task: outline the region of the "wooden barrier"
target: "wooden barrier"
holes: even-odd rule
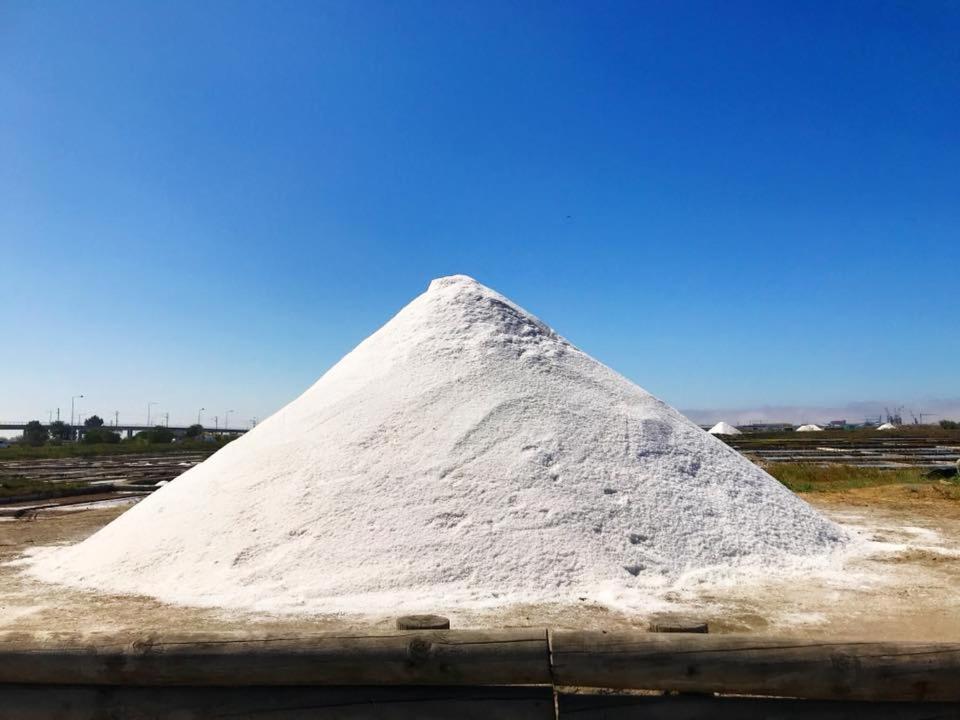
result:
[[[0,720],[209,720],[214,717],[240,720],[555,720],[554,693],[549,687],[338,687],[172,687],[0,685]]]
[[[270,717],[274,720],[392,718],[554,717],[559,716],[610,720],[633,718],[826,718],[830,720],[868,715],[881,718],[960,718],[960,643],[830,642],[730,635],[576,632],[529,629],[490,631],[400,631],[376,635],[330,633],[277,637],[187,635],[134,640],[108,635],[0,635],[0,719],[54,717],[70,720],[111,717],[188,719],[215,715],[213,708],[236,718]],[[588,693],[590,688],[695,693],[703,695],[647,697]],[[766,696],[752,699],[715,697],[711,694]]]
[[[857,642],[797,640],[726,635],[608,633],[559,631],[550,633],[552,668],[555,684],[568,686],[670,690],[700,693],[721,693],[837,700],[875,700],[960,701],[960,644]]]
[[[785,699],[676,696],[587,695],[558,693],[557,717],[579,720],[862,720],[960,720],[960,705],[950,703],[826,701]]]
[[[229,717],[233,720],[550,720],[565,718],[584,720],[802,720],[960,720],[960,705],[922,702],[876,702],[794,700],[790,699],[665,696],[555,694],[550,687],[283,687],[173,687],[0,685],[0,720],[189,720]]]
[[[325,634],[259,638],[189,635],[131,640],[105,635],[26,637],[13,634],[0,635],[0,683],[108,685],[147,685],[238,686],[265,685],[505,685],[551,684],[546,633],[545,629],[489,631],[400,631],[383,635]]]

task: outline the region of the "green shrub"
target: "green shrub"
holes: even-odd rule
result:
[[[83,442],[86,444],[114,444],[119,443],[121,439],[119,434],[104,428],[96,427],[86,431],[83,436]]]
[[[135,436],[135,440],[145,441],[152,444],[169,444],[174,440],[175,434],[168,428],[161,426],[157,426],[151,430],[142,431]]]
[[[43,445],[47,439],[47,429],[43,427],[39,421],[34,420],[27,423],[23,432],[23,442],[33,447],[38,447]]]
[[[51,423],[48,429],[51,439],[58,442],[68,441],[71,437],[72,431],[68,424],[60,420],[56,420]]]

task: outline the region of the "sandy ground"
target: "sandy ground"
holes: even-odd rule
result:
[[[711,632],[741,632],[819,637],[960,641],[960,504],[938,485],[884,487],[810,496],[804,498],[866,541],[841,566],[790,579],[767,578],[727,586],[705,585],[672,592],[650,604],[656,613],[677,612],[710,621]],[[126,505],[100,506],[91,504],[72,507],[70,511],[42,511],[31,519],[0,519],[0,631],[35,631],[146,633],[197,631],[283,632],[312,630],[383,629],[393,627],[394,617],[302,616],[266,616],[171,606],[143,597],[108,596],[43,584],[26,577],[18,567],[7,564],[31,548],[79,541],[126,510]],[[590,629],[646,628],[651,614],[626,614],[587,602],[577,606],[512,606],[495,611],[457,612],[447,607],[435,610],[451,618],[453,627],[497,627],[542,626]]]

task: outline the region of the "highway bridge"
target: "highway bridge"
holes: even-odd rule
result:
[[[131,437],[141,431],[154,429],[158,425],[128,424],[104,424],[102,428]],[[0,431],[10,430],[22,433],[29,421],[19,420],[0,420]],[[205,427],[203,432],[219,434],[243,434],[250,428],[211,428]],[[162,426],[178,435],[182,435],[186,433],[188,426]],[[89,428],[79,425],[74,428],[81,434]],[[43,424],[45,428],[49,424]]]

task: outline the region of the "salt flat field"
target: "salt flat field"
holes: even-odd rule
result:
[[[814,463],[821,464],[839,463],[867,467],[902,467],[911,466],[931,468],[952,466],[960,455],[960,432],[923,434],[923,430],[908,429],[896,433],[869,431],[838,431],[809,434],[784,433],[775,435],[745,434],[722,437],[730,446],[762,462]]]

